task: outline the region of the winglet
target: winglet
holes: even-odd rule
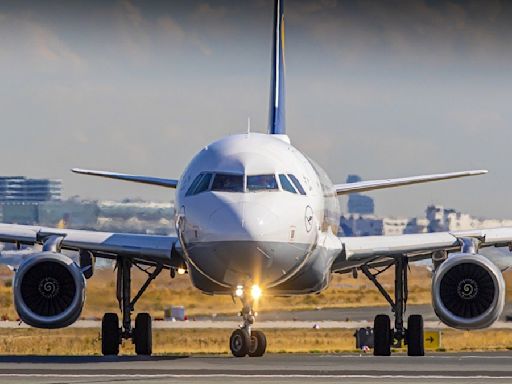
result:
[[[176,188],[178,184],[178,180],[174,179],[168,179],[152,177],[144,176],[133,175],[118,173],[111,172],[90,170],[75,168],[71,170],[74,173],[101,177],[120,180],[152,185],[169,188]]]

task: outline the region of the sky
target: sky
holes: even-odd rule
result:
[[[224,135],[246,132],[249,116],[252,131],[265,132],[267,127],[272,15],[272,0],[239,1],[209,0],[158,1],[143,0],[36,1],[0,0],[0,174],[63,179],[65,196],[110,199],[134,197],[164,201],[174,197],[169,190],[71,174],[70,168],[79,167],[176,178],[199,149]],[[349,173],[356,173],[367,179],[398,177],[473,169],[490,169],[487,176],[374,192],[378,214],[397,216],[421,216],[427,204],[436,203],[483,217],[512,218],[510,149],[512,137],[512,2],[503,1],[387,1],[289,0],[285,4],[286,36],[287,130],[293,144],[324,167],[334,182],[343,182]]]

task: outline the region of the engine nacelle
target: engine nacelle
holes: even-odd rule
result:
[[[435,312],[442,321],[449,326],[460,329],[477,329],[489,327],[497,320],[503,310],[505,299],[505,283],[500,270],[489,260],[482,255],[474,254],[460,253],[451,255],[435,272],[432,282],[432,299]]]
[[[77,320],[81,313],[85,299],[85,279],[79,267],[68,257],[60,253],[42,252],[33,256],[21,264],[14,277],[13,291],[15,308],[21,320],[34,327],[51,329],[69,326]]]

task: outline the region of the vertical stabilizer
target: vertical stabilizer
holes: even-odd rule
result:
[[[273,44],[272,57],[271,80],[270,105],[269,116],[269,123],[268,134],[286,134],[285,123],[285,77],[284,70],[285,66],[284,57],[284,41],[285,37],[284,30],[284,0],[275,0],[274,19]]]

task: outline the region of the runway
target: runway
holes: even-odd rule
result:
[[[56,357],[0,356],[0,383],[108,383],[181,383],[185,382],[202,383],[212,382],[223,383],[245,382],[256,383],[284,382],[291,383],[376,383],[474,383],[512,383],[512,353],[472,354],[437,354],[419,358],[397,355],[390,357],[376,357],[369,355],[328,355],[270,354],[262,358],[236,358],[220,356],[158,356],[149,358],[129,357]]]
[[[378,314],[383,313],[393,316],[389,306],[370,307],[327,308],[314,310],[292,311],[276,311],[258,314],[256,321],[257,327],[261,329],[308,329],[314,326],[323,329],[354,329],[373,326],[373,319]],[[194,316],[188,321],[153,321],[153,329],[234,329],[238,327],[240,322],[239,316],[233,315],[219,315],[214,317],[210,316]],[[444,329],[449,328],[438,319],[431,305],[409,305],[406,314],[423,314],[426,329]],[[496,329],[512,329],[512,322],[506,321],[506,317],[512,313],[512,304],[507,304],[499,320],[490,327]],[[93,328],[100,329],[102,323],[96,319],[94,320],[80,320],[71,325],[70,328]],[[27,325],[16,321],[0,321],[0,328],[31,328]]]

